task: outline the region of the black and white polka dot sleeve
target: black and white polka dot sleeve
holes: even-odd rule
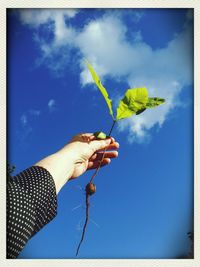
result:
[[[45,169],[36,165],[25,170],[14,177],[8,179],[7,186],[7,258],[17,258],[17,257],[29,239],[56,216],[57,212],[57,203],[56,190],[55,186],[54,181],[50,173]]]

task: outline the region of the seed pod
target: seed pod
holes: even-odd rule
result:
[[[93,183],[88,183],[86,186],[85,190],[88,195],[93,195],[96,191],[96,185]]]
[[[95,132],[94,135],[97,139],[106,139],[107,137],[105,133],[101,132]]]

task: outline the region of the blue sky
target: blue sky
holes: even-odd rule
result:
[[[119,157],[113,161],[111,165],[101,170],[96,178],[97,193],[91,198],[90,218],[85,239],[79,254],[79,258],[175,258],[188,252],[190,244],[186,233],[192,230],[193,208],[193,13],[189,9],[89,9],[71,10],[41,9],[21,10],[8,11],[8,161],[17,166],[15,174],[62,147],[72,136],[80,132],[94,132],[100,130],[108,132],[112,122],[106,104],[93,83],[84,62],[84,58],[88,59],[99,75],[113,100],[115,106],[128,88],[147,86],[150,96],[158,96],[166,99],[166,104],[120,122],[112,134],[120,144]],[[84,188],[93,172],[88,172],[75,181],[67,183],[58,195],[58,216],[30,240],[19,258],[74,258],[84,220],[85,211],[84,202]]]

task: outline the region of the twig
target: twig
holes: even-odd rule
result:
[[[89,195],[87,189],[86,191],[86,217],[82,233],[81,239],[77,248],[76,255],[77,256],[78,256],[79,250],[82,243],[84,239],[86,228],[88,222],[89,216]],[[99,170],[104,159],[105,153],[107,149],[105,148],[103,152],[103,154],[100,162],[94,173],[91,178],[89,183],[93,183],[91,182],[95,179],[94,178],[97,174]],[[116,122],[115,120],[114,120],[108,135],[108,137],[110,137],[113,129]]]
[[[86,194],[86,218],[82,233],[82,236],[79,244],[77,248],[76,256],[78,256],[79,251],[82,241],[83,243],[86,227],[88,222],[89,214],[89,196],[87,192]]]
[[[102,158],[98,166],[95,171],[90,180],[90,184],[91,183],[98,172],[104,159],[105,153],[107,149],[105,148],[103,152]],[[108,135],[109,138],[111,134],[113,129],[116,122],[114,119],[112,126]]]

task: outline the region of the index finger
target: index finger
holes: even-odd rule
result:
[[[115,142],[112,142],[107,146],[103,149],[100,149],[96,151],[99,152],[106,150],[118,149],[119,147],[119,143],[114,141]]]
[[[90,136],[88,136],[90,140],[90,141],[97,140],[104,140],[104,138],[100,139],[102,138],[98,138],[93,134],[87,134]],[[114,138],[110,136],[106,136],[105,140],[106,139],[112,138],[111,139],[111,143],[115,141],[115,139]]]

